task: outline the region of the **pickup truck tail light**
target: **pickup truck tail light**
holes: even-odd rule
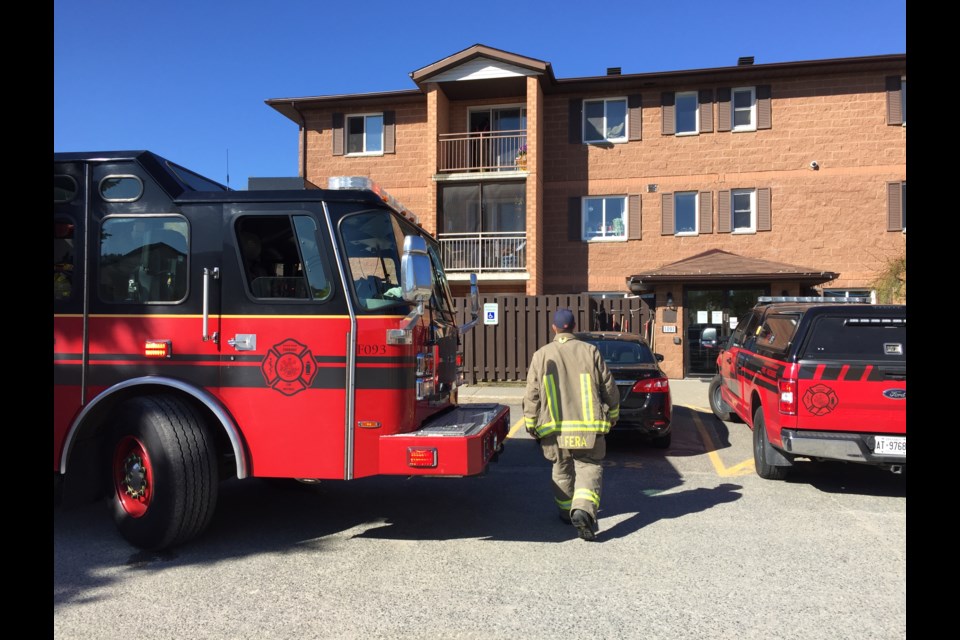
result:
[[[785,372],[785,377],[778,379],[779,407],[779,413],[787,415],[797,415],[797,404],[798,400],[797,395],[798,388],[797,371],[795,366],[791,366]]]

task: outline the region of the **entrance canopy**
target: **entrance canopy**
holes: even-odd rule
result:
[[[641,293],[653,290],[654,285],[662,283],[687,283],[692,284],[721,283],[732,284],[737,282],[788,281],[799,282],[803,286],[812,287],[838,278],[838,273],[742,256],[718,249],[713,249],[675,262],[667,264],[648,272],[627,276],[626,283],[632,293]]]

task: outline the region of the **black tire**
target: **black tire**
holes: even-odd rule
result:
[[[767,437],[762,407],[758,408],[754,416],[753,427],[753,444],[755,468],[758,475],[764,479],[777,480],[781,480],[785,478],[789,468],[784,466],[775,466],[768,463],[766,454],[767,442]]]
[[[714,415],[722,421],[730,421],[732,411],[730,406],[722,399],[721,391],[722,379],[720,375],[715,375],[711,381],[708,390],[709,404]]]
[[[669,449],[672,439],[672,433],[667,433],[667,434],[657,437],[652,438],[651,443],[653,447],[660,449]]]
[[[131,399],[121,405],[116,413],[109,460],[111,477],[111,502],[115,522],[120,533],[131,544],[144,550],[158,550],[184,543],[202,533],[212,520],[218,494],[218,472],[213,437],[203,417],[189,404],[171,395],[158,395]]]

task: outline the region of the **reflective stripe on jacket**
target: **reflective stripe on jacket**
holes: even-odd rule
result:
[[[593,345],[579,340],[571,333],[558,333],[552,342],[538,349],[533,356],[528,373],[526,392],[522,404],[526,429],[540,438],[558,432],[564,435],[591,434],[606,434],[619,417],[619,393],[612,375],[597,348]]]

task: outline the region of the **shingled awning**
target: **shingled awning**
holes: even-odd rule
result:
[[[652,285],[659,283],[676,282],[695,284],[770,281],[798,281],[805,286],[814,286],[836,279],[840,274],[833,272],[759,259],[740,256],[723,250],[713,249],[657,268],[651,271],[628,276],[626,278],[628,288],[635,293],[652,289]]]

